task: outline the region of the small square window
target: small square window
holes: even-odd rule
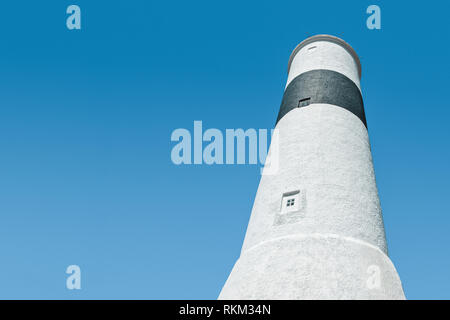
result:
[[[294,212],[299,210],[300,195],[300,191],[293,191],[295,192],[291,192],[283,194],[281,206],[281,214],[284,214],[290,212]]]
[[[311,98],[309,97],[307,98],[306,98],[299,100],[298,107],[302,107],[307,106],[311,103]]]
[[[275,226],[279,226],[287,224],[291,224],[299,222],[301,218],[305,217],[306,211],[306,189],[287,192],[282,194],[280,207],[279,212],[275,213],[273,225]]]

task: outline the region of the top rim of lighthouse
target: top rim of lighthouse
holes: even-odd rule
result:
[[[361,79],[361,64],[358,56],[356,52],[348,43],[341,39],[337,37],[325,34],[318,34],[320,35],[315,35],[308,38],[301,42],[297,46],[293,51],[290,56],[288,64],[288,73],[289,73],[292,61],[298,52],[307,45],[314,42],[321,41],[326,41],[334,43],[339,45],[348,51],[353,58],[357,66],[359,78]]]

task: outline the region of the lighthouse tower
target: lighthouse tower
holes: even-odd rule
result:
[[[292,53],[288,65],[288,78],[276,124],[279,139],[272,139],[270,150],[271,157],[278,157],[278,170],[269,174],[263,174],[258,188],[240,257],[236,263],[220,294],[219,299],[405,299],[398,273],[388,256],[382,216],[376,184],[360,85],[361,67],[359,59],[352,47],[341,39],[328,35],[316,35],[301,42]]]

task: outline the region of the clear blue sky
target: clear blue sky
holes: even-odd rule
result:
[[[448,79],[450,54],[448,16],[450,5],[442,1],[411,2],[387,1],[154,1],[9,1],[2,4],[0,12],[0,239],[0,298],[76,299],[81,298],[215,299],[239,254],[260,176],[257,165],[225,166],[174,166],[170,159],[170,133],[177,128],[192,128],[194,120],[202,120],[205,128],[273,128],[285,85],[288,58],[294,47],[306,37],[320,33],[336,35],[349,42],[360,56],[363,68],[362,85],[377,180],[383,210],[390,255],[400,275],[408,299],[450,298],[450,175]],[[68,31],[65,24],[67,5],[78,4],[82,11],[82,31]],[[66,266],[78,264],[82,270],[82,289],[70,291],[65,288]],[[382,9],[382,29],[374,32],[366,28],[366,7],[377,3]]]

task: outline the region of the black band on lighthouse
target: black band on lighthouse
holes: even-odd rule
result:
[[[354,114],[367,126],[362,97],[359,89],[354,82],[341,73],[329,70],[313,70],[301,74],[292,80],[286,89],[284,93],[278,117],[277,122],[286,114],[293,109],[306,106],[315,103],[322,103],[335,105],[346,109]]]

